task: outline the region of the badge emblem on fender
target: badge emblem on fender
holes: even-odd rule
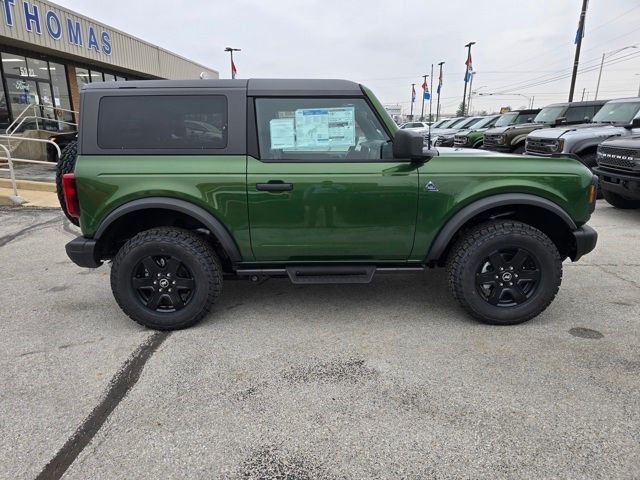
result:
[[[429,181],[425,186],[425,191],[430,192],[437,192],[439,191],[435,184],[433,182]]]

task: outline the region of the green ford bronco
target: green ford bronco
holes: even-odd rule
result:
[[[84,85],[78,143],[69,147],[78,157],[63,159],[61,176],[65,212],[80,224],[82,235],[66,245],[68,255],[78,266],[94,268],[111,261],[111,287],[117,303],[131,319],[151,328],[165,330],[188,327],[207,315],[222,292],[223,278],[244,277],[254,280],[281,275],[298,284],[369,283],[376,273],[417,271],[432,267],[446,267],[451,292],[465,310],[482,322],[505,325],[527,321],[542,312],[554,299],[561,281],[563,259],[577,260],[596,246],[597,233],[586,224],[594,210],[596,179],[580,162],[570,158],[519,157],[480,151],[424,148],[421,134],[398,128],[369,89],[356,83],[340,80],[263,80],[138,81]]]

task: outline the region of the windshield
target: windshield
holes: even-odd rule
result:
[[[454,126],[452,124],[451,128],[460,129],[468,128],[480,120],[484,119],[480,117],[474,117],[470,119],[468,118],[462,120],[466,120],[461,123],[459,123]]]
[[[593,118],[592,123],[611,123],[629,125],[640,109],[640,102],[623,102],[621,103],[608,103],[603,106]]]
[[[440,128],[444,125],[449,122],[451,122],[451,119],[444,119],[446,120],[441,120],[432,125],[432,128]]]
[[[465,118],[454,118],[456,119],[451,119],[446,122],[439,127],[440,128],[451,128],[461,122],[465,120]]]
[[[564,106],[557,106],[553,107],[547,107],[542,109],[534,119],[534,123],[553,124],[558,117],[562,114],[566,107]]]
[[[487,117],[481,119],[475,123],[470,126],[469,128],[473,128],[477,129],[484,128],[491,124],[495,121],[495,117]]]
[[[515,121],[519,114],[518,112],[510,112],[512,113],[507,113],[502,115],[497,121],[495,124],[495,127],[499,127],[512,125]]]

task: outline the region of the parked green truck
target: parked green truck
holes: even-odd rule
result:
[[[525,152],[525,140],[530,133],[539,129],[578,124],[590,121],[606,102],[602,101],[568,102],[549,105],[541,110],[535,117],[523,124],[518,123],[508,126],[496,127],[485,132],[484,137],[484,149],[507,153],[521,154]]]
[[[597,233],[586,224],[594,210],[596,177],[574,159],[519,158],[480,151],[424,148],[422,135],[398,128],[369,89],[356,83],[342,80],[269,80],[134,81],[83,86],[77,158],[72,172],[62,173],[65,212],[79,222],[83,234],[65,246],[69,256],[78,266],[94,268],[111,261],[111,287],[118,305],[135,321],[158,330],[188,328],[212,310],[226,277],[262,278],[283,276],[298,284],[370,282],[376,273],[420,271],[432,267],[446,267],[450,289],[463,308],[482,322],[505,325],[527,321],[545,310],[560,289],[563,259],[577,260],[596,246]],[[425,307],[431,293],[425,290]]]

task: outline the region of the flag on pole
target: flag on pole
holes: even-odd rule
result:
[[[468,83],[471,79],[473,72],[472,59],[471,52],[468,52],[468,57],[465,63],[466,67],[467,65],[464,81]]]
[[[422,83],[423,95],[424,100],[429,100],[431,97],[428,84],[426,80],[425,78],[423,85]]]
[[[439,82],[437,88],[437,93],[440,94],[443,83],[442,71],[440,71],[439,80]]]
[[[232,79],[236,79],[237,69],[232,59],[231,64]]]
[[[575,40],[574,39],[574,44],[578,44],[579,40],[582,38],[584,38],[584,32],[583,27],[582,29],[579,23],[576,33]]]
[[[416,94],[415,87],[416,86],[412,85],[412,103],[415,103],[416,98]]]

